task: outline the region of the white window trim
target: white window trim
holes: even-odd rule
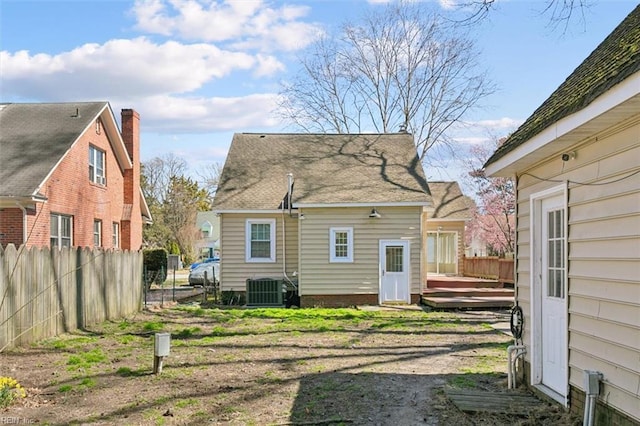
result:
[[[329,259],[330,263],[353,263],[353,227],[331,227],[329,231],[330,253],[330,257]],[[335,234],[338,232],[347,232],[347,257],[336,257]]]
[[[117,222],[112,222],[112,240],[113,248],[120,248],[120,224]]]
[[[54,236],[50,235],[50,245],[51,243],[51,238],[54,237],[57,242],[56,247],[61,248],[63,247],[62,242],[62,238],[69,238],[69,247],[73,247],[74,242],[73,239],[73,216],[56,213],[50,213],[50,220],[56,219],[57,223],[57,235]],[[70,234],[68,237],[61,235],[62,223],[63,218],[69,218],[69,230]]]
[[[103,240],[102,239],[102,220],[98,219],[94,219],[93,226],[93,239],[94,247],[102,247]],[[96,243],[96,236],[97,238],[97,245]]]
[[[276,261],[276,223],[275,219],[247,219],[245,227],[245,260],[249,263],[275,263]],[[251,257],[251,224],[270,224],[270,256],[267,258],[255,258]]]
[[[89,178],[91,182],[99,185],[106,186],[106,152],[90,144],[89,149],[89,160],[90,174]],[[96,166],[98,157],[98,156],[102,156],[102,169],[100,174]]]

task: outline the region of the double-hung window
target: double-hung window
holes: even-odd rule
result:
[[[72,237],[73,220],[71,216],[52,213],[50,217],[50,243],[51,247],[71,247],[73,242]]]
[[[330,242],[330,262],[334,263],[338,263],[342,262],[346,263],[353,262],[353,227],[332,227],[329,232]]]
[[[246,222],[246,262],[276,262],[275,245],[275,219],[248,219]]]
[[[120,230],[119,223],[117,222],[113,222],[112,225],[112,244],[113,248],[119,248],[120,246]]]
[[[106,185],[105,164],[105,152],[96,148],[97,147],[91,146],[89,148],[89,178],[91,182],[101,185]]]
[[[93,233],[94,247],[101,247],[102,245],[102,221],[100,220],[94,220],[93,225]]]

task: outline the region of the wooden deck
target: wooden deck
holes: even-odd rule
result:
[[[499,414],[504,414],[517,415],[525,417],[529,415],[533,410],[538,409],[545,404],[530,394],[524,394],[516,391],[501,393],[503,392],[497,392],[470,390],[445,390],[447,396],[458,409],[467,413],[484,412]]]
[[[427,288],[423,290],[421,299],[423,304],[438,309],[495,309],[510,308],[514,302],[514,289],[503,287],[500,281],[469,277],[447,276],[427,276]]]

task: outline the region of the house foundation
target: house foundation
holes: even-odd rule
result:
[[[594,426],[640,426],[640,422],[606,404],[599,398],[596,402]],[[583,418],[584,414],[586,396],[584,391],[570,384],[569,393],[569,410],[574,417]],[[524,362],[524,370],[525,383],[530,383],[530,376],[531,366],[529,362]],[[529,387],[535,395],[546,400],[553,402],[549,397],[533,387]]]

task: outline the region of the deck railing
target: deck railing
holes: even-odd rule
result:
[[[475,277],[479,278],[492,279],[505,283],[514,284],[514,259],[506,259],[495,256],[481,257],[473,256],[475,257],[464,257],[464,276]]]

